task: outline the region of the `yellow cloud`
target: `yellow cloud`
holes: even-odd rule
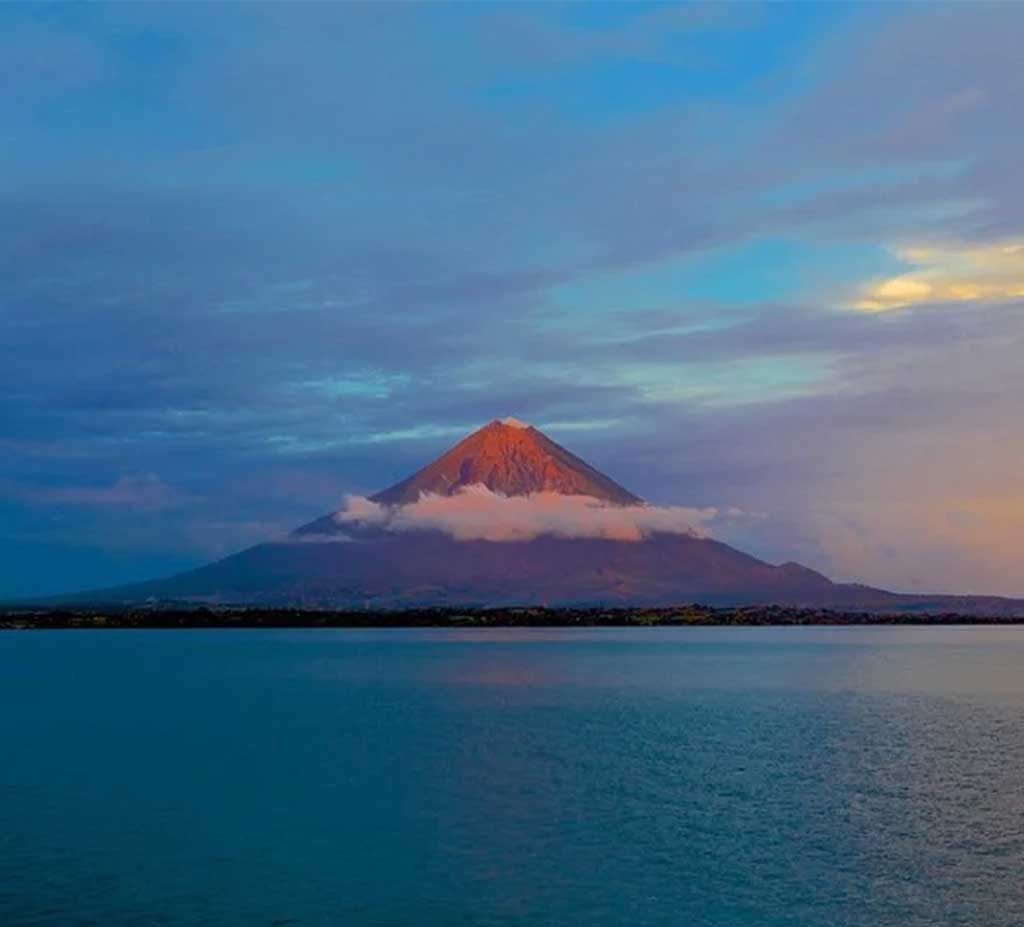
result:
[[[867,312],[879,312],[927,303],[958,303],[1019,298],[1024,297],[1024,242],[1002,242],[993,245],[967,247],[952,245],[901,248],[895,251],[899,258],[916,268],[904,274],[876,282],[866,288],[854,307]]]

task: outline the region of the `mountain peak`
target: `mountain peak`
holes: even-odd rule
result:
[[[467,485],[482,484],[494,492],[510,496],[544,492],[553,492],[566,495],[585,495],[622,505],[640,504],[642,500],[553,441],[537,429],[513,417],[493,421],[471,434],[432,463],[405,480],[371,497],[373,501],[391,506],[416,502],[421,494],[454,495]]]

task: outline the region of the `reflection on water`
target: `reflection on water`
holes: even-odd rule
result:
[[[0,636],[0,742],[12,746],[0,772],[0,924],[450,925],[555,924],[836,925],[1024,924],[1024,897],[1016,875],[1024,846],[1024,629],[1009,628],[735,629],[106,632],[29,633]]]

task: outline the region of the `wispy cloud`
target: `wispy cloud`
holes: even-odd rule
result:
[[[870,312],[878,312],[924,304],[953,303],[1010,300],[1024,297],[1024,242],[1014,240],[981,245],[939,245],[896,249],[898,258],[915,267],[912,271],[878,281],[867,287],[863,295],[855,304],[856,308]]]
[[[4,494],[30,504],[53,506],[75,506],[131,510],[144,513],[156,513],[179,507],[189,500],[188,493],[169,485],[155,473],[127,475],[108,485],[83,486],[41,486],[29,484],[19,484],[8,481],[0,488],[5,490]]]

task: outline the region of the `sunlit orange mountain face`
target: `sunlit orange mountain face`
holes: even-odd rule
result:
[[[368,498],[350,497],[344,507],[297,529],[288,537],[264,543],[195,570],[172,577],[73,597],[77,600],[116,603],[159,602],[350,608],[394,608],[426,606],[572,605],[777,604],[873,610],[1000,610],[1000,600],[942,596],[904,596],[859,585],[839,584],[799,564],[772,565],[706,536],[685,520],[688,509],[653,507],[536,429],[514,419],[493,420],[410,477]]]
[[[507,497],[526,497],[542,493],[591,498],[612,505],[631,506],[644,504],[642,500],[553,441],[537,429],[513,419],[494,421],[470,435],[433,462],[399,483],[370,497],[370,501],[383,506],[409,506],[430,495],[451,497],[476,487]],[[332,514],[299,529],[297,535],[339,531],[337,517]]]
[[[435,493],[449,496],[470,485],[482,485],[494,492],[510,496],[549,492],[567,495],[587,496],[621,505],[639,504],[643,501],[559,445],[538,430],[513,418],[493,422],[472,434],[434,462],[400,483],[375,495],[372,500],[383,504],[394,505],[416,502],[422,493]]]

